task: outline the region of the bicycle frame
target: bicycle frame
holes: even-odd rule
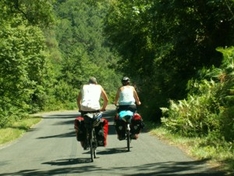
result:
[[[95,131],[95,127],[99,125],[101,117],[102,117],[102,113],[88,113],[84,115],[84,119],[86,131],[86,142],[85,140],[86,145],[90,147],[90,157],[92,163],[96,157],[96,149],[98,145],[97,144],[97,140]]]
[[[125,123],[126,134],[127,144],[127,150],[130,151],[130,147],[131,137],[130,139],[131,131],[130,133],[131,129],[130,127],[132,116],[125,116],[123,117],[122,118],[122,119]]]
[[[121,120],[123,120],[125,123],[126,134],[127,142],[127,150],[130,151],[130,147],[131,137],[130,138],[131,132],[129,131],[131,131],[130,127],[131,121],[133,117],[133,112],[129,111],[121,111],[120,113],[119,111],[119,116]]]

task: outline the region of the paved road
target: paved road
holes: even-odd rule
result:
[[[78,116],[78,112],[71,111],[63,112],[56,112],[43,115],[44,119],[21,138],[10,144],[0,148],[0,176],[10,176],[19,175],[23,176],[64,175],[71,175],[112,176],[185,176],[206,176],[210,175],[215,176],[222,176],[222,173],[217,173],[208,168],[204,161],[195,161],[187,156],[179,149],[164,143],[159,140],[145,131],[142,132],[138,140],[131,142],[132,147],[130,152],[126,152],[126,141],[118,141],[113,124],[113,111],[109,110],[104,113],[109,122],[109,128],[108,143],[107,147],[100,147],[97,151],[98,158],[94,162],[90,162],[90,156],[88,152],[83,150],[80,145],[76,140],[73,125],[74,118]]]

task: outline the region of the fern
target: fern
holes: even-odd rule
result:
[[[163,125],[173,133],[178,133],[184,136],[190,136],[194,137],[199,136],[205,136],[214,138],[220,140],[224,140],[228,141],[233,142],[234,138],[233,134],[234,132],[234,120],[233,116],[234,112],[234,66],[234,48],[222,49],[220,48],[217,50],[223,53],[223,62],[220,68],[202,69],[200,73],[199,79],[193,79],[188,82],[188,87],[189,93],[186,99],[180,100],[176,102],[172,100],[170,102],[170,106],[168,109],[162,108],[163,117],[162,120]]]

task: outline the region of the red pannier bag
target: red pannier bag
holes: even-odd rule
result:
[[[133,139],[137,139],[138,138],[138,134],[140,133],[142,128],[144,127],[143,120],[140,114],[136,113],[135,112],[131,121],[130,127],[131,131],[130,130],[131,134],[131,138]],[[124,126],[125,122],[122,120],[120,120],[118,114],[116,114],[114,118],[115,123],[115,127],[118,137],[119,140],[124,140],[125,138],[126,129],[125,128],[125,124]]]
[[[118,139],[120,140],[124,140],[125,138],[125,131],[126,133],[125,127],[125,123],[124,121],[120,119],[118,114],[116,114],[114,118],[114,121],[115,129],[117,133]]]
[[[103,118],[100,119],[101,123],[96,127],[95,128],[96,133],[98,142],[98,146],[104,146],[104,148],[107,144],[108,127],[108,123],[107,119]]]
[[[99,125],[95,127],[95,131],[97,136],[98,144],[98,146],[106,146],[107,144],[108,127],[108,123],[107,119],[101,117]],[[84,123],[84,118],[80,116],[78,116],[74,121],[74,127],[76,131],[76,135],[77,141],[79,141],[81,142],[85,140],[86,135],[86,131]]]
[[[75,118],[74,123],[74,128],[76,131],[76,135],[77,141],[83,141],[85,140],[86,132],[84,124],[84,118],[80,116],[79,116]]]
[[[131,121],[131,125],[130,126],[132,135],[133,134],[138,134],[140,133],[142,128],[143,128],[143,120],[140,114],[136,113],[135,112]]]

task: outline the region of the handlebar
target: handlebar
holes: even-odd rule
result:
[[[100,124],[103,112],[92,112],[90,113],[91,112],[84,114],[84,122],[87,124],[92,124],[92,127],[98,126]]]
[[[100,119],[102,116],[103,112],[101,111],[99,112],[87,112],[84,116],[88,117],[92,119]]]

